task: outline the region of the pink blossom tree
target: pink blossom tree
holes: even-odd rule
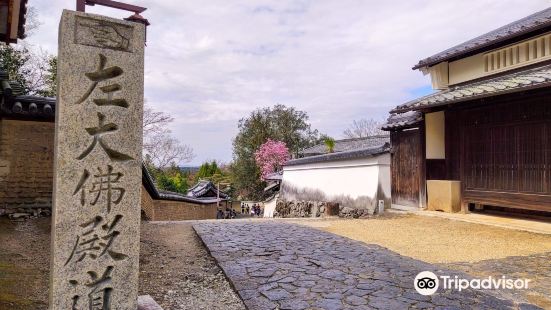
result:
[[[268,175],[275,172],[280,170],[283,165],[290,159],[289,151],[285,143],[280,141],[275,141],[268,139],[265,143],[261,145],[255,153],[255,160],[261,171],[261,179],[265,180]]]

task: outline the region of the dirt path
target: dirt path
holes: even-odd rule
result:
[[[244,309],[244,305],[233,290],[215,263],[193,231],[191,224],[162,224],[142,223],[141,232],[140,274],[139,290],[140,294],[150,294],[165,309]],[[18,223],[0,217],[0,310],[38,310],[47,309],[50,250],[50,218],[35,219]]]
[[[215,264],[214,259],[210,256],[193,230],[191,223],[162,224],[144,223],[141,232],[142,237],[140,259],[140,294],[150,294],[165,309],[244,309],[244,305],[228,283],[219,267]]]
[[[50,265],[50,219],[37,219],[24,222],[12,222],[5,218],[0,218],[0,309],[23,310],[47,309],[48,293],[48,281]]]

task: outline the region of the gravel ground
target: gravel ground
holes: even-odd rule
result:
[[[50,262],[50,219],[36,219],[23,222],[12,222],[5,218],[0,217],[0,309],[13,310],[34,310],[47,309],[48,295],[48,282]]]
[[[476,262],[484,260],[504,258],[511,256],[524,256],[551,251],[551,236],[484,225],[451,220],[441,218],[420,216],[409,214],[405,215],[388,213],[383,216],[366,219],[347,220],[331,219],[314,221],[310,220],[297,220],[293,222],[317,228],[370,244],[377,244],[404,255],[431,263]]]
[[[514,256],[500,259],[486,260],[474,263],[460,263],[438,264],[444,268],[464,271],[476,277],[483,278],[490,276],[498,278],[502,275],[507,275],[512,278],[523,278],[531,280],[529,290],[507,290],[512,299],[522,299],[529,303],[535,304],[545,309],[551,309],[551,252],[525,256]]]
[[[242,302],[230,286],[224,275],[213,259],[208,253],[194,231],[190,223],[166,224],[144,223],[141,228],[140,283],[140,294],[150,294],[164,309],[226,309],[230,310],[245,309]]]
[[[139,290],[140,294],[150,294],[165,310],[180,309],[245,309],[243,303],[232,289],[223,274],[195,234],[190,224],[164,224],[142,223],[141,232],[140,274]],[[32,219],[25,222],[12,222],[4,218],[0,218],[0,310],[38,310],[47,309],[50,250],[50,218]]]

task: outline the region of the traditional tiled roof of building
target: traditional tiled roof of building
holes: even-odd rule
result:
[[[189,197],[183,194],[178,193],[169,191],[161,190],[157,189],[154,181],[148,170],[146,165],[142,163],[142,183],[144,187],[148,192],[151,197],[155,199],[168,200],[181,201],[199,204],[209,204],[216,203],[219,201],[216,197],[212,198],[201,198]],[[224,200],[223,198],[219,200]]]
[[[264,178],[269,181],[282,181],[283,171],[276,171],[278,172],[274,172],[266,176],[268,177]]]
[[[335,145],[333,151],[334,153],[354,150],[363,149],[380,146],[385,143],[390,141],[389,135],[378,135],[369,137],[335,140]],[[305,156],[311,156],[324,154],[328,153],[327,146],[323,143],[319,144],[303,150],[300,153],[300,155]]]
[[[528,69],[481,81],[477,81],[457,86],[453,86],[446,90],[425,96],[408,102],[393,109],[390,113],[401,113],[409,111],[420,110],[426,108],[444,105],[498,95],[551,86],[551,65],[546,65],[541,67]]]
[[[544,29],[551,28],[551,8],[548,8],[511,23],[492,31],[443,51],[425,59],[419,61],[419,63],[412,68],[417,69],[422,67],[435,65],[440,62],[460,57],[460,56],[477,52],[502,43],[506,44],[506,41],[523,36],[536,31],[544,31]]]
[[[11,101],[5,100],[0,103],[0,116],[7,116],[34,119],[48,119],[53,121],[55,117],[55,112],[56,100],[53,98],[47,98],[35,96],[16,96]]]
[[[385,143],[376,147],[367,148],[348,151],[338,152],[306,157],[296,159],[288,161],[284,166],[292,166],[313,163],[322,162],[326,162],[344,160],[352,159],[369,157],[378,155],[389,152],[390,148],[390,142],[385,142]]]
[[[383,130],[389,131],[398,129],[402,129],[411,128],[415,127],[422,121],[423,117],[422,113],[415,111],[409,111],[404,113],[394,113],[390,115],[386,123],[380,128]]]
[[[205,181],[200,181],[188,190],[186,197],[200,198],[205,196],[209,191],[215,193],[217,192],[217,187],[210,181],[203,180]],[[225,199],[229,198],[227,194],[221,191],[219,193],[219,197],[223,199]]]
[[[0,71],[0,116],[6,116],[31,119],[49,120],[54,121],[55,115],[55,109],[56,99],[52,98],[35,96],[28,96],[23,94],[23,89],[19,83],[8,80],[8,74],[4,71]]]

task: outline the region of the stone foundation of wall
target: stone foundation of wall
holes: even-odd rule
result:
[[[333,215],[337,215],[344,218],[357,218],[369,216],[374,214],[373,209],[363,208],[344,207],[334,203],[319,201],[290,201],[279,199],[277,202],[276,209],[274,212],[274,217],[287,218],[321,217]]]

